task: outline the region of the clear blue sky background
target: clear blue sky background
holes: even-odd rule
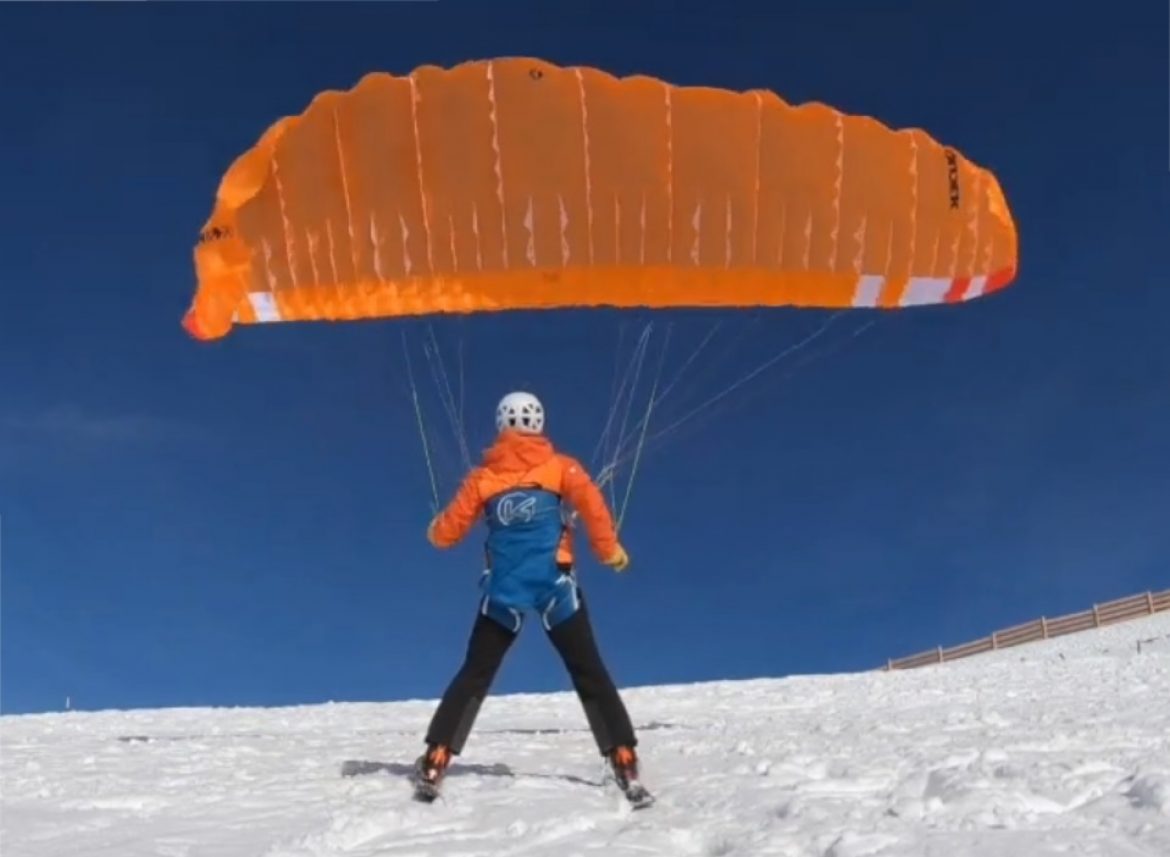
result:
[[[9,5],[0,10],[0,471],[3,711],[146,706],[281,704],[436,697],[459,663],[475,606],[480,539],[442,555],[425,543],[429,489],[413,415],[404,393],[399,324],[245,327],[219,343],[197,344],[178,325],[193,292],[192,248],[224,169],[279,116],[299,112],[320,89],[351,87],[364,73],[514,54],[734,89],[769,87],[790,101],[818,100],[898,126],[917,125],[997,172],[1019,223],[1023,267],[1011,289],[975,304],[892,315],[854,339],[858,315],[839,320],[818,359],[759,376],[723,409],[654,445],[642,465],[624,534],[634,565],[620,578],[586,560],[581,571],[604,652],[622,685],[849,670],[1170,583],[1170,264],[1170,149],[1167,138],[1166,10],[1155,3],[1116,4],[795,2],[762,14],[724,4],[532,4],[435,2],[380,4]],[[527,383],[546,400],[556,441],[587,459],[605,416],[622,313],[598,312],[447,320],[435,327],[451,361],[460,340],[466,347],[466,412],[473,451],[490,441],[493,404],[503,391]],[[716,346],[662,410],[665,421],[825,321],[823,313],[791,311],[734,314]],[[567,689],[569,683],[537,624],[530,624],[501,673],[496,691]],[[680,315],[671,365],[677,366],[718,314]],[[459,464],[448,443],[438,450],[443,492],[453,489]],[[437,438],[444,425],[428,397],[429,426]]]

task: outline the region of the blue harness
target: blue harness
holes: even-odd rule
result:
[[[576,613],[581,603],[574,571],[557,567],[556,554],[564,528],[559,495],[545,489],[524,487],[507,490],[488,498],[485,504],[485,516],[489,533],[486,545],[488,567],[480,581],[484,594],[480,610],[484,615],[517,632],[521,629],[525,613],[532,610],[538,613],[546,630],[550,630]]]

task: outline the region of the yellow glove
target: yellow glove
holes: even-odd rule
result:
[[[606,560],[605,564],[613,568],[615,571],[620,573],[626,570],[630,561],[625,549],[619,544],[612,555]]]

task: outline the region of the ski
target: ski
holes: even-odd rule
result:
[[[656,802],[652,793],[639,783],[630,783],[626,788],[621,790],[624,797],[634,810],[639,810],[648,808]],[[413,799],[418,802],[430,804],[441,796],[441,784],[420,777],[415,780],[413,787]]]
[[[651,792],[638,782],[634,781],[628,783],[622,791],[626,799],[636,811],[654,805],[655,799]]]
[[[436,782],[431,782],[424,779],[417,779],[414,785],[413,800],[424,803],[433,803],[440,795],[440,785]]]

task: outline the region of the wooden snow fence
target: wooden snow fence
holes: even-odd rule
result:
[[[1043,617],[1038,620],[997,631],[985,638],[948,648],[940,646],[932,650],[902,658],[888,660],[882,670],[908,669],[943,663],[987,652],[1080,632],[1170,610],[1170,589],[1159,592],[1149,592],[1095,605],[1090,610],[1050,619]]]

